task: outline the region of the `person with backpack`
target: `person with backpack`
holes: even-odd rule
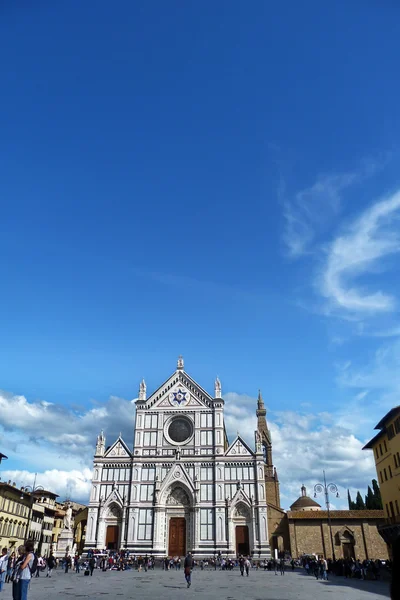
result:
[[[54,569],[56,562],[53,553],[51,552],[48,558],[47,563],[47,569],[48,569],[46,577],[51,577],[53,569]]]
[[[28,592],[29,586],[32,576],[36,573],[37,565],[37,558],[34,553],[34,545],[32,541],[28,540],[25,544],[25,555],[19,570],[20,598],[20,600],[27,600],[28,596]]]
[[[21,564],[24,559],[25,553],[25,548],[23,544],[18,547],[18,556],[14,563],[13,570],[11,575],[12,589],[12,596],[13,600],[20,600],[21,596],[20,591],[20,586],[19,573]]]

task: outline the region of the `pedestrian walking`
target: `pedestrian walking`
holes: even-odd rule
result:
[[[42,557],[40,556],[38,556],[37,563],[37,567],[35,575],[36,579],[37,578],[40,576],[40,572],[43,568],[44,566],[44,562]]]
[[[49,578],[52,576],[52,572],[55,566],[55,559],[53,553],[51,552],[48,558],[47,563],[47,572],[46,577],[50,577]]]
[[[248,577],[249,575],[249,571],[251,564],[249,559],[247,558],[244,562],[244,564],[246,572],[246,576]]]
[[[280,561],[279,565],[280,567],[280,572],[281,576],[285,575],[285,562],[284,558],[281,558]]]
[[[193,561],[192,556],[190,552],[189,551],[186,557],[185,556],[184,565],[184,573],[185,579],[187,583],[187,587],[188,589],[191,585],[191,574],[193,565]]]
[[[78,575],[80,571],[80,569],[79,557],[77,554],[74,558],[74,565],[75,571]]]
[[[93,575],[93,571],[95,567],[96,562],[94,557],[92,557],[91,559],[90,557],[89,564],[90,573],[91,577]]]
[[[244,576],[245,562],[244,557],[242,556],[240,556],[239,561],[239,567],[241,575],[242,576]]]

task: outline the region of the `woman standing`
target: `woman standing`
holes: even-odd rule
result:
[[[20,586],[19,573],[19,569],[24,559],[25,553],[25,548],[23,544],[18,547],[18,556],[15,561],[13,572],[11,576],[12,584],[12,596],[13,600],[20,600]]]
[[[25,556],[20,568],[20,576],[19,574],[20,582],[20,600],[27,600],[28,594],[28,590],[31,578],[31,569],[33,564],[34,558],[34,552],[33,554],[34,547],[33,542],[27,541],[25,544]]]
[[[8,560],[7,567],[6,577],[5,581],[6,583],[10,583],[11,579],[11,577],[16,560],[15,553],[13,551]]]

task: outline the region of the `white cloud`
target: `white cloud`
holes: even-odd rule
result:
[[[32,484],[35,470],[38,472],[36,483],[59,494],[62,499],[68,496],[75,500],[85,502],[89,497],[92,460],[96,435],[104,427],[109,444],[113,442],[121,431],[130,446],[133,432],[134,408],[131,401],[113,397],[106,402],[79,412],[51,403],[31,403],[24,397],[3,393],[0,397],[0,408],[2,412],[2,425],[8,430],[0,435],[2,450],[9,455],[9,461],[3,466],[11,467],[2,472],[2,479],[15,481],[18,486]],[[274,461],[277,467],[281,483],[282,505],[287,508],[299,495],[300,486],[304,483],[309,487],[321,479],[323,469],[339,485],[344,496],[348,487],[365,489],[374,475],[372,456],[361,450],[363,444],[341,422],[350,423],[339,414],[285,411],[268,413],[268,424],[272,433]],[[225,394],[225,423],[231,443],[238,431],[250,446],[254,448],[254,432],[257,426],[256,411],[257,402],[255,397],[233,393]],[[13,419],[12,405],[18,409],[18,419]],[[11,469],[19,460],[24,466]],[[38,430],[38,434],[32,437],[31,432]],[[12,447],[11,452],[7,451],[7,446]]]
[[[357,285],[355,280],[366,274],[376,273],[378,267],[382,268],[382,259],[400,252],[399,216],[400,212],[400,191],[388,198],[377,202],[367,210],[352,224],[347,233],[336,238],[329,247],[327,259],[319,282],[321,294],[328,300],[330,310],[339,310],[352,313],[352,315],[382,313],[394,310],[396,305],[395,297],[390,293],[380,290],[372,292],[368,286]]]
[[[365,490],[376,475],[373,458],[370,453],[362,450],[365,440],[358,439],[350,429],[353,420],[344,419],[343,413],[333,414],[325,412],[319,413],[312,413],[292,411],[270,412],[267,418],[272,437],[274,462],[277,468],[281,486],[281,496],[282,504],[286,509],[300,496],[300,487],[304,483],[311,494],[315,484],[321,481],[325,469],[328,478],[338,485],[341,497],[335,501],[338,507],[347,508],[347,488]],[[255,413],[257,403],[255,398],[233,393],[225,394],[225,419],[230,442],[238,431],[252,448],[254,444],[254,431],[258,425]]]
[[[332,220],[340,211],[340,196],[342,191],[357,179],[357,174],[348,173],[339,175],[321,176],[312,186],[297,193],[293,199],[284,201],[284,208],[285,228],[283,238],[288,250],[289,255],[294,258],[301,256],[310,252],[316,237],[325,231],[332,224]]]
[[[86,503],[89,497],[91,485],[92,470],[88,467],[81,470],[62,470],[54,469],[42,471],[38,471],[36,478],[36,486],[40,486],[59,495],[59,501],[63,500],[68,497],[73,500],[79,502]],[[20,470],[6,470],[2,472],[2,481],[8,481],[15,482],[18,488],[22,486],[33,486],[35,475],[27,470]]]

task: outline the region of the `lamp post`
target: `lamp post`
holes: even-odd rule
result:
[[[339,493],[336,484],[332,483],[327,484],[326,482],[325,469],[323,472],[323,478],[324,484],[318,483],[314,486],[314,497],[316,498],[318,494],[324,493],[326,506],[328,515],[328,523],[330,534],[331,545],[332,551],[332,557],[334,561],[336,560],[333,540],[331,522],[330,513],[330,509],[329,492],[335,494],[336,498],[339,498]]]
[[[31,495],[30,500],[30,507],[28,515],[27,525],[26,527],[24,541],[26,542],[28,538],[29,527],[31,520],[33,509],[33,504],[35,499],[33,494],[38,491],[44,491],[44,488],[41,486],[36,486],[36,481],[37,473],[35,473],[34,481],[33,486],[25,486],[21,494],[20,500],[24,499],[24,492]]]

